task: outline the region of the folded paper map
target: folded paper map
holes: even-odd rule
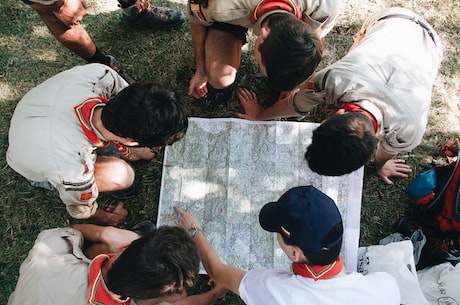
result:
[[[176,225],[178,218],[172,207],[177,205],[187,212],[195,214],[200,222],[207,238],[223,262],[245,270],[260,268],[288,269],[290,262],[277,243],[276,234],[264,231],[259,224],[257,215],[264,204],[276,200],[288,189],[303,185],[313,185],[334,199],[342,215],[344,222],[344,241],[342,247],[342,257],[348,271],[356,270],[356,265],[359,236],[363,170],[362,168],[350,174],[339,177],[329,177],[318,175],[310,170],[304,156],[306,149],[311,141],[312,132],[319,125],[315,123],[278,121],[254,122],[234,118],[215,119],[191,118],[186,135],[183,139],[165,149],[157,225]]]

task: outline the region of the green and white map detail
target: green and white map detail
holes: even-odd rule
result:
[[[200,222],[207,238],[225,263],[236,266],[244,270],[259,268],[268,268],[289,269],[289,261],[277,244],[276,234],[262,230],[258,221],[259,210],[266,203],[277,200],[288,189],[302,185],[313,185],[334,199],[340,210],[344,221],[345,236],[342,248],[342,254],[347,270],[356,270],[356,264],[359,239],[359,233],[363,170],[362,168],[350,174],[339,177],[329,177],[318,175],[310,170],[304,157],[306,149],[311,141],[312,132],[319,125],[315,123],[278,121],[256,122],[232,118],[214,119],[191,118],[186,136],[165,150],[157,225],[177,225],[177,217],[172,207],[176,205],[189,213],[195,214]]]

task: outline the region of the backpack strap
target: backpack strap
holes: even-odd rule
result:
[[[458,156],[460,149],[460,139],[458,138],[451,142],[453,143],[443,145],[442,144],[441,149],[445,155],[448,159],[449,162],[453,162],[453,158]]]

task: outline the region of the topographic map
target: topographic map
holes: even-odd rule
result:
[[[276,201],[284,192],[293,187],[303,185],[313,185],[334,199],[343,217],[345,233],[342,254],[347,271],[356,270],[357,252],[358,248],[363,170],[362,168],[350,174],[339,177],[329,177],[318,175],[310,170],[304,157],[305,152],[317,123],[277,121],[255,122],[233,118],[213,119],[191,118],[186,136],[165,150],[157,225],[176,225],[178,218],[172,207],[177,205],[187,212],[195,214],[200,222],[207,238],[223,262],[245,270],[261,268],[289,269],[289,261],[278,245],[275,234],[264,231],[259,225],[258,216],[260,209],[265,203]]]

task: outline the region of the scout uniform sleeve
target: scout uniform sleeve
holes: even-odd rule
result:
[[[93,90],[96,96],[101,96],[109,99],[116,95],[123,89],[129,85],[116,71],[108,67],[104,67],[106,68],[106,72],[95,84]]]
[[[325,83],[329,70],[324,69],[314,74],[308,79],[299,86],[299,90],[295,91],[289,98],[289,103],[298,114],[305,115],[311,111],[320,104],[323,104],[327,102],[327,92],[325,88]]]
[[[381,141],[381,146],[384,151],[390,154],[398,154],[398,153],[411,151],[419,145],[422,139],[425,129],[423,128],[422,130],[414,128],[414,124],[408,124],[408,126],[393,129],[385,133],[384,137]]]
[[[81,249],[83,242],[83,237],[80,232],[71,228],[56,228],[42,231],[38,236],[34,244],[27,257],[21,265],[19,273],[19,278],[15,290],[11,295],[8,301],[8,305],[62,304],[71,305],[86,304],[87,286],[87,271],[90,261],[83,253]]]
[[[96,200],[98,196],[98,190],[93,173],[82,175],[81,179],[61,177],[58,181],[50,181],[57,189],[61,199],[66,206],[66,208],[71,217],[78,219],[88,219],[95,213],[98,207]]]
[[[340,2],[337,0],[329,0],[319,1],[319,3],[316,7],[312,5],[311,0],[308,0],[306,4],[306,9],[303,15],[303,21],[310,25],[316,32],[320,38],[325,37],[332,29],[335,24],[339,11]]]

